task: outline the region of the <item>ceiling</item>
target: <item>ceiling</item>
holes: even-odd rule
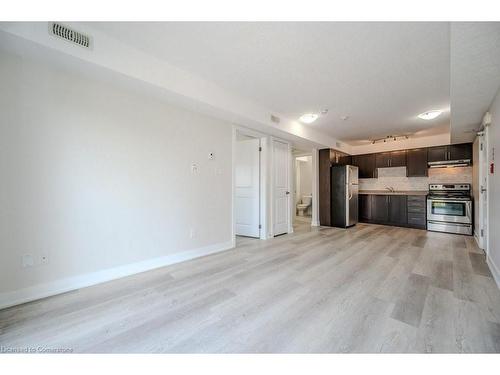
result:
[[[500,85],[500,23],[485,22],[481,23],[461,22],[451,24],[451,85],[450,90],[452,111],[451,116],[451,121],[453,129],[452,136],[452,142],[456,143],[472,140],[481,123],[482,118],[489,107]]]
[[[246,98],[290,119],[297,119],[301,114],[329,109],[327,113],[310,126],[352,145],[366,144],[372,139],[393,135],[411,134],[416,137],[450,133],[450,118],[453,134],[464,134],[463,129],[478,121],[490,103],[500,83],[494,53],[482,51],[498,42],[498,23],[485,27],[478,23],[458,25],[457,36],[450,36],[450,22],[359,23],[347,22],[276,22],[270,23],[242,22],[234,23],[172,22],[118,23],[86,23],[131,46],[214,83],[227,90]],[[445,113],[434,120],[426,121],[416,118],[418,114],[430,109],[442,109]],[[450,40],[454,42],[451,57],[459,59],[459,64],[450,61]],[[474,42],[478,39],[484,38],[479,45]],[[452,99],[450,100],[450,82],[452,89]],[[471,99],[471,92],[478,95]],[[450,102],[453,109],[450,116]]]
[[[448,131],[449,119],[448,113],[433,121],[422,121],[415,116],[429,109],[449,109],[449,23],[310,23],[97,23],[92,25],[122,41],[188,71],[214,82],[220,86],[263,105],[289,118],[295,119],[305,112],[318,112],[325,108],[329,109],[328,115],[322,117],[312,126],[351,144],[372,138],[426,131],[432,128],[437,132]],[[344,122],[341,116],[349,116]]]

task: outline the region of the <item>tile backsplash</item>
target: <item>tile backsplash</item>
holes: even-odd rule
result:
[[[387,187],[392,187],[396,190],[415,191],[428,191],[428,184],[437,183],[468,183],[472,184],[472,167],[440,168],[433,168],[429,169],[429,177],[406,177],[406,167],[396,167],[392,168],[378,168],[378,178],[370,179],[359,179],[359,190],[383,190]]]

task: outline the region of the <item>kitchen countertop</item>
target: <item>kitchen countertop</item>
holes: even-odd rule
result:
[[[370,195],[415,195],[424,196],[428,194],[428,191],[396,191],[392,192],[387,190],[361,190],[357,193],[361,194]]]

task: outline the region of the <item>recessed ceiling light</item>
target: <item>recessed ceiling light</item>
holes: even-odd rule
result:
[[[440,110],[431,110],[433,111],[428,111],[418,115],[419,118],[425,120],[431,120],[437,117],[442,114],[442,111]]]
[[[308,113],[303,115],[298,119],[302,122],[308,124],[312,123],[318,119],[318,115],[313,113]]]

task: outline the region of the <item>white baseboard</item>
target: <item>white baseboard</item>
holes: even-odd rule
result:
[[[236,242],[233,240],[187,251],[165,256],[142,261],[78,276],[61,279],[10,292],[0,293],[0,309],[9,307],[51,296],[86,287],[158,268],[185,261],[234,248]]]
[[[496,265],[491,261],[489,257],[487,257],[486,261],[489,267],[495,281],[498,287],[500,288],[500,271]]]

